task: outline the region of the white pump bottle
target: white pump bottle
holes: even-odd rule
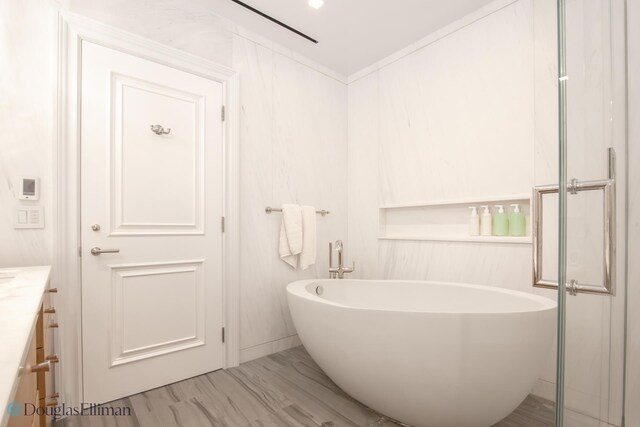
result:
[[[488,205],[484,205],[480,207],[484,209],[480,219],[480,234],[483,236],[492,236],[492,216]]]
[[[471,210],[471,213],[469,225],[469,235],[472,236],[478,236],[480,233],[480,218],[478,214],[477,207],[473,206],[472,206],[468,208],[472,209]]]

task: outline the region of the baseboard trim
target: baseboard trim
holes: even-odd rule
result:
[[[297,335],[291,336],[269,342],[246,348],[240,350],[240,363],[246,362],[291,348],[301,345],[301,341]]]

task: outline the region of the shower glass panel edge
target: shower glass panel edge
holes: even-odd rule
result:
[[[567,192],[567,95],[566,86],[567,82],[566,71],[566,31],[565,0],[557,0],[557,26],[558,48],[558,83],[559,143],[559,190],[558,195],[559,199],[558,222],[558,273],[557,302],[558,306],[557,315],[557,342],[555,427],[563,427],[564,421],[564,383],[565,349],[566,311],[566,258],[567,236],[566,230]]]

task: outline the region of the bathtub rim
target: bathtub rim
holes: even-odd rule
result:
[[[388,313],[423,314],[444,315],[511,315],[525,313],[533,313],[557,309],[557,302],[547,297],[526,292],[492,286],[458,282],[416,280],[344,279],[334,279],[323,278],[319,279],[307,279],[291,282],[286,287],[287,295],[301,298],[315,303],[329,305],[338,308],[352,310]],[[308,285],[313,284],[320,285],[327,282],[361,282],[384,283],[433,284],[467,288],[480,289],[486,292],[492,292],[505,294],[541,303],[541,307],[512,311],[481,311],[477,312],[461,311],[435,311],[404,309],[389,309],[369,307],[360,307],[338,303],[319,296],[308,289]]]

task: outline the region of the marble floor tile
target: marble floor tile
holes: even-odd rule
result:
[[[75,416],[56,421],[54,427],[199,427],[203,426],[244,427],[399,427],[397,423],[373,411],[346,394],[326,376],[301,346],[242,364],[238,367],[226,370],[220,370],[134,395],[105,405],[131,407],[131,416]],[[530,395],[513,413],[493,427],[549,427],[554,425],[554,407],[552,402]]]

